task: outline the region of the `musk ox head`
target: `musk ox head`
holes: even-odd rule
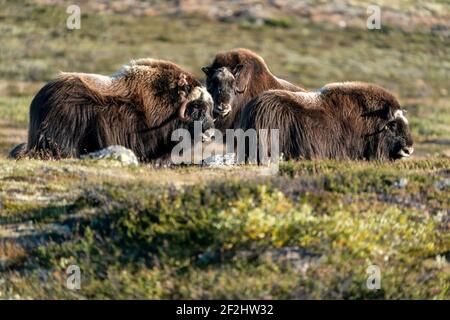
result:
[[[386,107],[380,110],[373,112],[368,112],[369,116],[373,116],[377,117],[379,121],[377,121],[379,129],[373,133],[369,134],[370,140],[375,139],[376,150],[373,150],[370,143],[367,152],[381,158],[387,158],[391,160],[395,160],[410,157],[414,151],[413,144],[413,140],[408,120],[405,115],[407,112],[398,105],[394,107]]]
[[[405,116],[405,110],[401,109],[398,109],[394,111],[393,115],[387,123],[382,127],[382,131],[380,134],[380,143],[379,147],[380,151],[387,155],[389,159],[394,160],[410,157],[414,150],[413,145],[413,141],[407,118]]]
[[[242,94],[245,90],[245,86],[240,88],[238,79],[243,68],[243,64],[239,64],[231,70],[226,67],[221,67],[217,69],[213,69],[210,67],[203,67],[202,70],[207,76],[206,82],[208,91],[210,92],[214,102],[214,113],[220,116],[227,116],[232,109],[232,106],[237,95]]]
[[[202,137],[203,141],[209,141],[211,137],[208,130],[214,128],[213,109],[213,100],[211,96],[205,88],[200,86],[196,86],[188,93],[185,91],[179,91],[181,102],[179,110],[179,117],[193,136],[194,130],[194,123],[197,121],[201,121],[202,125]]]
[[[261,57],[249,50],[240,48],[220,53],[218,53],[210,66],[203,67],[202,70],[206,75],[206,80],[207,88],[214,100],[214,112],[221,116],[225,116],[229,114],[233,107],[239,103],[244,97],[244,93],[249,91],[250,78],[258,83],[261,75],[268,73],[267,67],[264,61]]]

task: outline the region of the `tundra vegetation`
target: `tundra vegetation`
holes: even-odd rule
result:
[[[450,299],[450,200],[450,40],[441,33],[420,29],[401,29],[386,22],[381,31],[370,31],[355,26],[338,28],[332,24],[291,17],[273,18],[262,24],[240,21],[220,22],[194,14],[176,16],[153,16],[82,11],[82,29],[67,31],[65,6],[43,6],[34,1],[0,1],[0,298],[349,298],[421,298]],[[159,168],[150,165],[126,166],[108,160],[14,161],[5,158],[15,144],[26,141],[29,105],[34,94],[60,70],[110,74],[132,58],[149,57],[171,60],[201,78],[203,74],[200,67],[209,64],[217,52],[236,47],[248,47],[264,57],[272,72],[281,78],[308,88],[318,88],[329,82],[352,80],[376,83],[393,92],[407,112],[415,144],[414,156],[407,160],[394,162],[312,161],[283,162],[277,175],[263,176],[257,166],[239,166],[221,170],[201,167]],[[80,290],[68,290],[66,269],[71,265],[79,265],[82,277]],[[366,285],[369,265],[378,265],[381,272],[381,289],[369,290]],[[443,1],[436,1],[433,8],[449,7]]]

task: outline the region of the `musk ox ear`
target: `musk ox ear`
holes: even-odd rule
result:
[[[205,74],[205,75],[209,76],[211,73],[211,67],[207,66],[203,66],[201,69]]]
[[[239,65],[236,65],[232,72],[236,80],[236,92],[241,94],[242,93],[246,91],[249,78],[249,73],[246,67],[242,64],[237,64]]]

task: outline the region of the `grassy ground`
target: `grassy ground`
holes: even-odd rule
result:
[[[232,171],[194,168],[158,170],[147,167],[129,168],[115,167],[107,162],[49,162],[29,161],[25,163],[2,162],[0,171],[3,209],[0,217],[4,278],[2,297],[39,298],[363,298],[449,298],[449,271],[450,228],[448,195],[450,190],[449,171],[450,160],[435,159],[383,164],[319,162],[283,163],[278,176],[264,177],[259,168],[239,168]],[[66,268],[73,264],[80,266],[82,273],[82,291],[71,291],[66,288]],[[367,267],[374,264],[380,267],[382,277],[381,290],[371,291],[366,288]]]
[[[438,34],[402,31],[387,26],[380,31],[336,27],[291,19],[258,27],[248,23],[220,23],[197,16],[171,17],[140,17],[83,11],[81,30],[67,31],[65,8],[35,5],[28,1],[0,1],[0,298],[373,298],[450,298],[450,219],[450,40]],[[59,70],[111,73],[132,58],[149,56],[172,60],[201,77],[200,67],[210,62],[217,51],[241,46],[253,49],[265,57],[274,74],[313,89],[331,81],[358,80],[375,82],[394,92],[406,108],[417,145],[416,159],[394,163],[335,162],[331,161],[284,163],[276,176],[264,176],[260,167],[241,167],[223,170],[194,167],[157,170],[148,166],[123,167],[116,163],[68,160],[59,162],[24,161],[16,162],[5,159],[7,151],[15,144],[26,140],[27,112],[32,97],[43,83],[56,75]],[[80,265],[82,273],[82,290],[72,291],[66,288],[66,268],[72,264]],[[381,267],[381,290],[368,291],[366,268],[373,264]]]

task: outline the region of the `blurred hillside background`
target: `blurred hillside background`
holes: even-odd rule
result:
[[[0,298],[150,298],[155,299],[248,298],[304,298],[321,299],[407,298],[450,299],[450,3],[446,0],[384,0],[362,1],[265,0],[81,1],[38,0],[0,0]],[[129,167],[109,162],[81,160],[44,161],[26,160],[16,162],[5,158],[9,149],[27,138],[28,110],[32,98],[43,84],[62,71],[88,72],[110,74],[133,58],[150,57],[171,60],[204,79],[200,67],[210,63],[217,52],[238,47],[250,48],[263,56],[274,75],[311,89],[318,88],[329,82],[358,81],[374,82],[393,92],[407,110],[416,145],[413,159],[391,163],[304,161],[283,163],[277,176],[261,177],[259,168],[248,166],[223,170],[193,167],[168,169],[156,169],[147,165]],[[82,290],[68,290],[66,282],[68,265],[78,265],[82,272]],[[367,265],[378,265],[382,272],[382,288],[374,291],[367,288]],[[381,30],[367,30],[368,5],[379,5],[381,9]],[[74,4],[81,8],[81,30],[67,30],[68,6]]]

